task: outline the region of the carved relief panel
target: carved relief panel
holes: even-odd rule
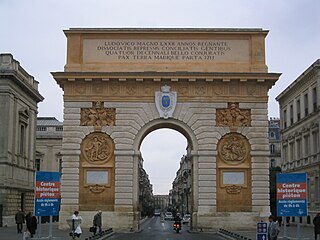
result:
[[[251,166],[250,145],[247,139],[242,135],[238,133],[228,133],[219,140],[217,148],[218,149],[217,162],[217,211],[222,212],[242,212],[251,211],[251,180]]]
[[[106,134],[97,132],[89,135],[83,140],[82,149],[82,153],[84,158],[88,163],[95,164],[102,164],[108,161],[113,157],[114,145],[113,140],[108,136]]]
[[[114,181],[115,172],[114,165],[114,149],[115,149],[113,140],[106,134],[101,132],[93,132],[83,139],[81,146],[80,182],[80,195],[79,199],[80,205],[80,210],[85,210],[89,211],[98,210],[104,210],[113,211],[114,207],[114,196],[115,192]]]
[[[251,113],[250,109],[240,109],[239,107],[239,103],[228,103],[228,108],[224,109],[217,109],[216,118],[217,127],[218,126],[241,127],[251,126]]]
[[[96,101],[98,102],[93,102],[93,107],[91,108],[82,108],[81,110],[81,114],[80,125],[83,126],[114,126],[115,124],[115,108],[104,108],[104,103],[102,102]]]

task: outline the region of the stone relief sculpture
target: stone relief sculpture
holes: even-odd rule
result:
[[[89,185],[89,189],[92,193],[97,194],[102,193],[106,188],[105,186],[97,184],[94,185],[90,186]]]
[[[226,186],[226,192],[229,194],[239,194],[241,191],[241,186],[233,185],[228,185],[230,186]]]
[[[218,126],[227,126],[231,127],[238,126],[243,126],[241,127],[250,126],[251,124],[251,111],[248,109],[239,109],[239,103],[228,103],[228,108],[226,109],[217,109],[216,122]]]
[[[102,164],[106,162],[113,156],[114,148],[114,144],[112,139],[107,135],[103,133],[100,133],[96,132],[98,133],[93,133],[89,135],[83,140],[82,149],[82,153],[86,161],[93,164]]]
[[[249,145],[246,139],[241,134],[235,133],[230,133],[225,136],[219,141],[218,148],[218,153],[223,161],[229,164],[239,164],[244,161],[247,157],[249,153]]]
[[[115,124],[115,108],[104,108],[103,106],[103,102],[93,102],[93,108],[82,108],[81,110],[81,114],[80,125],[83,126],[114,126]]]

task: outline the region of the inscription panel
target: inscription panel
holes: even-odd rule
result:
[[[244,172],[223,172],[223,184],[226,185],[231,185],[229,184],[236,185],[234,184],[240,185],[244,185],[245,181],[245,176]]]
[[[248,63],[250,58],[249,40],[243,39],[231,40],[233,39],[200,40],[193,40],[189,39],[183,40],[142,39],[144,40],[130,39],[83,39],[83,63],[125,63],[129,62],[156,63],[168,63],[176,62],[195,63],[202,62],[223,63],[227,62]]]
[[[109,184],[109,175],[108,171],[92,171],[87,170],[86,175],[86,184]]]

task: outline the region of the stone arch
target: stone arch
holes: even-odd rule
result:
[[[114,175],[114,208],[104,212],[104,223],[112,228],[125,231],[139,228],[139,213],[137,192],[139,148],[144,137],[153,130],[165,127],[177,130],[187,138],[190,145],[193,164],[193,193],[194,207],[192,215],[193,227],[200,229],[216,229],[220,227],[236,228],[253,225],[258,218],[269,216],[269,167],[268,163],[267,114],[268,91],[275,83],[281,74],[269,73],[265,63],[264,40],[268,32],[261,29],[173,29],[116,29],[72,29],[64,31],[68,40],[67,61],[63,72],[52,73],[56,81],[64,91],[64,131],[62,151],[64,164],[61,186],[61,225],[66,225],[65,220],[75,210],[81,209],[84,222],[83,227],[89,227],[94,210],[82,211],[82,205],[79,201],[79,189],[83,186],[79,182],[79,172],[83,178],[82,159],[80,146],[86,135],[104,132],[114,141],[114,159],[101,165],[113,163]],[[223,169],[238,171],[245,170],[251,174],[252,185],[247,196],[252,205],[251,209],[230,209],[220,209],[220,189],[221,173]],[[221,53],[214,56],[200,53],[196,56],[185,57],[178,51],[170,51],[168,59],[155,53],[143,55],[132,49],[128,55],[106,55],[103,50],[103,46],[116,43],[127,43],[131,46],[137,46],[141,43],[147,46],[151,43],[162,45],[171,44],[175,46],[189,44],[199,48],[213,44],[221,47]],[[250,156],[244,161],[238,164],[228,164],[218,157],[217,145],[229,134],[242,134],[250,145]],[[100,169],[100,165],[92,162],[90,167]],[[238,222],[240,214],[244,221]],[[237,191],[237,186],[228,190]]]
[[[133,147],[135,151],[139,151],[140,147],[141,144],[144,138],[150,133],[155,130],[163,128],[169,128],[175,130],[179,132],[185,136],[189,144],[192,151],[197,151],[198,147],[198,145],[196,137],[194,133],[187,124],[181,121],[174,119],[170,119],[164,120],[159,118],[145,124],[138,132],[134,141]]]

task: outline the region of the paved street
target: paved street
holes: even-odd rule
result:
[[[107,239],[124,240],[171,240],[176,239],[191,240],[195,240],[199,239],[204,240],[209,239],[222,240],[226,239],[214,233],[189,233],[187,225],[183,225],[182,231],[178,234],[173,231],[172,226],[173,221],[165,221],[161,222],[159,217],[152,217],[154,218],[147,219],[141,226],[142,231],[138,233],[116,233]],[[301,226],[301,237],[297,239],[297,227],[292,225],[285,230],[287,230],[286,239],[295,240],[314,240],[313,227],[309,227]],[[17,234],[16,227],[0,227],[0,240],[22,240],[22,234]],[[53,237],[59,237],[59,240],[71,239],[68,234],[71,230],[62,230],[58,229],[57,223],[54,223],[53,230]],[[241,231],[237,231],[235,232],[248,239],[255,240],[256,236],[255,230]],[[83,228],[83,234],[79,240],[83,240],[92,235],[88,230]],[[48,224],[42,224],[42,236],[48,236]],[[283,236],[284,230],[282,225],[280,234],[278,240],[285,239]]]
[[[209,239],[217,240],[221,240],[226,239],[214,233],[188,233],[188,225],[182,225],[182,230],[179,234],[175,232],[172,227],[173,221],[161,221],[159,217],[154,217],[145,221],[141,226],[142,231],[138,233],[115,234],[108,239],[121,240],[167,240],[176,239],[191,240],[195,240],[199,239],[204,240]]]

